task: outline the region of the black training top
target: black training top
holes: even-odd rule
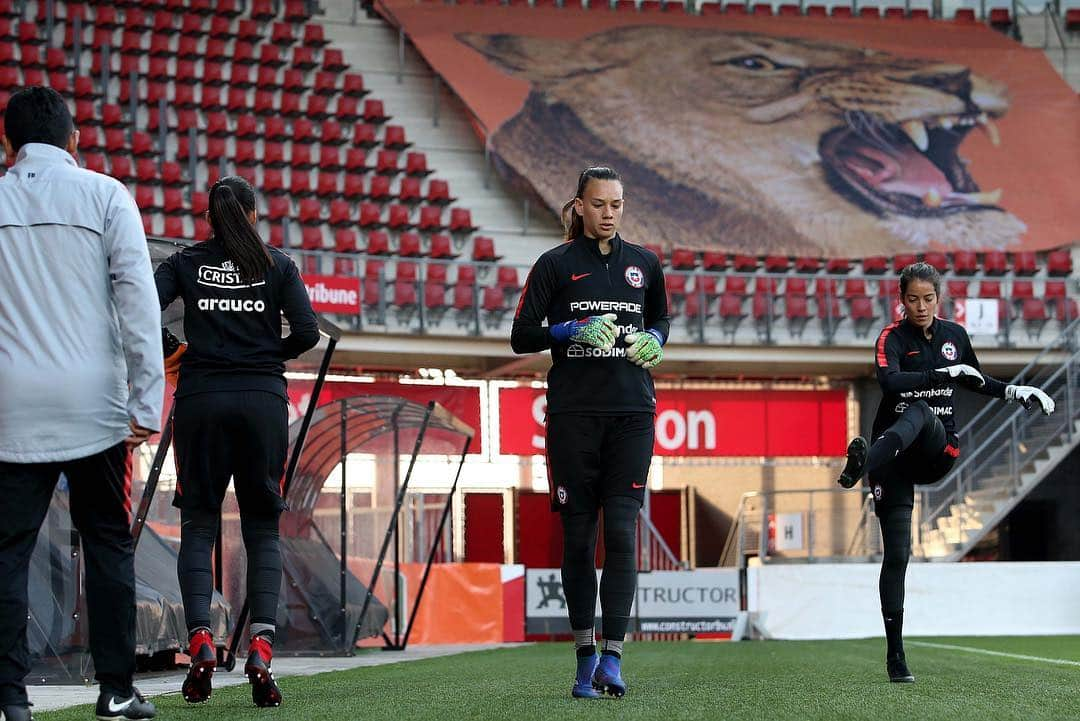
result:
[[[532,268],[521,295],[513,323],[511,345],[515,353],[531,353],[551,348],[553,364],[548,375],[548,413],[573,413],[607,415],[655,411],[655,390],[650,372],[626,360],[624,335],[650,329],[659,332],[665,343],[670,330],[664,276],[657,254],[615,236],[610,254],[602,256],[597,240],[582,236],[543,253]],[[618,337],[614,348],[608,351],[575,343],[555,345],[549,331],[550,325],[607,313],[617,314]]]
[[[952,365],[965,364],[982,371],[965,329],[961,325],[935,317],[930,327],[931,339],[927,339],[922,329],[904,319],[893,322],[882,330],[875,345],[875,362],[878,380],[883,394],[874,422],[872,434],[876,437],[891,425],[913,400],[924,400],[941,420],[947,432],[955,433],[956,427],[954,416],[953,395],[957,381],[981,394],[1004,399],[1006,383],[984,374],[985,384],[977,390],[968,384],[932,370]]]
[[[154,273],[161,309],[165,308],[179,296],[184,302],[184,330],[189,349],[181,358],[177,397],[210,391],[263,390],[286,397],[285,361],[298,356],[318,342],[317,322],[306,289],[292,260],[279,250],[269,248],[273,263],[262,281],[250,284],[243,281],[218,242],[210,240],[184,249],[165,260]],[[282,313],[290,323],[290,335],[282,339]]]

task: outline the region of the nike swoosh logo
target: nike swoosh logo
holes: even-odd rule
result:
[[[918,355],[921,352],[917,350],[915,351],[911,351],[906,354],[908,356]]]
[[[641,489],[645,488],[645,484],[632,483],[632,488],[635,489]]]
[[[590,273],[578,274],[571,274],[571,281],[576,281],[582,279],[591,275],[591,271]]]
[[[118,705],[114,704],[114,699],[110,698],[108,705],[108,709],[110,713],[116,713],[127,709],[134,702],[134,697],[127,699],[124,703]]]

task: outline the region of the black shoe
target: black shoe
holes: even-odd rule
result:
[[[5,721],[33,721],[33,717],[30,710],[30,704],[22,704],[0,705],[0,720]]]
[[[915,678],[906,665],[906,658],[902,655],[887,658],[887,670],[889,677],[891,683],[915,683]]]
[[[133,720],[154,718],[156,714],[156,708],[151,702],[147,701],[137,689],[133,688],[131,696],[125,697],[103,691],[99,696],[96,708],[96,718],[102,721],[110,721],[118,719],[128,719]]]
[[[868,452],[867,442],[863,437],[859,436],[850,442],[847,451],[847,460],[844,468],[839,477],[838,482],[842,487],[850,489],[856,485],[863,474],[863,470],[866,464]]]
[[[272,658],[272,647],[268,641],[261,636],[256,636],[251,643],[251,650],[244,669],[252,688],[252,698],[257,707],[276,707],[282,704],[282,694],[273,677],[270,667],[270,662]]]
[[[199,629],[192,637],[189,643],[190,667],[181,689],[184,700],[189,703],[198,703],[207,701],[210,697],[212,692],[212,679],[216,664],[216,650],[210,633],[204,629]]]

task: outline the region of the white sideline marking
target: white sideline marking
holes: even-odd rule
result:
[[[990,650],[973,647],[918,641],[906,641],[908,645],[948,650],[954,650],[1015,659],[1040,662],[1073,667],[1080,667],[1080,661],[1050,658]]]

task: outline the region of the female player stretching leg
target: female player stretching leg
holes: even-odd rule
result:
[[[531,271],[515,315],[510,345],[516,353],[532,353],[551,348],[553,363],[548,376],[547,456],[553,508],[561,513],[564,544],[562,578],[578,661],[572,695],[594,699],[604,692],[621,697],[627,688],[621,677],[621,654],[636,586],[635,529],[644,494],[654,441],[655,392],[649,370],[661,361],[669,327],[664,277],[656,254],[623,240],[617,232],[623,209],[623,187],[618,175],[611,168],[587,168],[579,177],[576,194],[563,212],[569,215],[567,242],[541,255]],[[595,556],[599,510],[603,509],[605,562],[599,591],[603,618],[603,657],[596,656],[594,625],[596,591]]]
[[[915,484],[929,484],[940,480],[951,470],[960,453],[953,410],[954,386],[958,384],[985,395],[1016,401],[1028,408],[1036,402],[1047,416],[1054,411],[1054,401],[1037,387],[1009,385],[982,373],[966,332],[961,325],[935,317],[939,299],[940,275],[927,263],[914,263],[900,273],[900,293],[906,317],[885,327],[876,342],[876,369],[883,396],[872,427],[873,444],[858,436],[849,444],[846,465],[837,482],[849,489],[866,473],[873,493],[875,510],[882,530],[884,552],[879,582],[879,592],[887,642],[886,668],[891,682],[909,683],[915,681],[907,666],[902,641],[904,583],[911,546],[911,522]]]
[[[285,501],[280,496],[288,445],[285,363],[318,343],[317,322],[296,267],[288,256],[263,244],[254,228],[256,218],[254,189],[242,178],[231,176],[220,179],[210,190],[208,214],[213,237],[169,257],[154,274],[162,309],[179,296],[184,299],[184,326],[189,346],[180,358],[174,415],[178,483],[174,503],[182,513],[178,571],[190,641],[191,668],[181,690],[186,701],[194,703],[208,700],[216,657],[209,626],[212,586],[211,553],[229,478],[233,477],[247,559],[247,595],[252,608],[250,653],[245,668],[257,706],[279,706],[283,697],[270,672],[281,575],[278,520]],[[289,320],[291,335],[281,338],[282,313]],[[167,355],[175,359],[182,349],[167,348]]]

